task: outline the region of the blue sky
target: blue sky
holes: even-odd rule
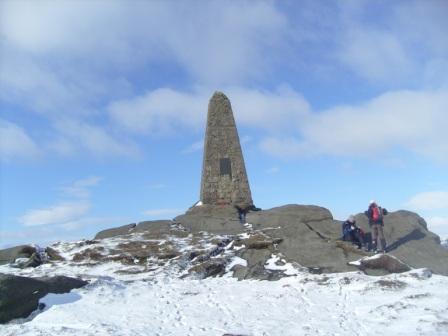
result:
[[[0,247],[35,242],[42,244],[62,239],[88,238],[101,229],[144,220],[175,217],[198,200],[202,159],[202,149],[208,100],[215,90],[223,91],[231,100],[241,140],[254,201],[257,206],[267,208],[292,203],[320,205],[329,208],[337,219],[345,219],[349,214],[364,211],[372,198],[390,210],[406,209],[417,212],[425,218],[431,229],[442,237],[448,237],[448,28],[448,2],[444,1],[181,1],[1,1],[0,9]]]

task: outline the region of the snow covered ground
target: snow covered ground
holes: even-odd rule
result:
[[[184,280],[161,274],[149,279],[129,280],[120,280],[106,275],[99,277],[84,288],[60,295],[50,294],[41,300],[47,304],[47,308],[30,321],[17,320],[0,327],[0,335],[222,335],[227,333],[245,335],[376,335],[385,333],[389,335],[448,335],[448,277],[433,275],[428,278],[428,272],[423,269],[405,273],[379,277],[372,277],[357,273],[322,275],[301,274],[276,281],[239,281],[229,276],[199,280]]]
[[[69,261],[45,264],[36,268],[20,269],[5,265],[0,267],[0,272],[27,276],[62,275],[83,277],[91,282],[85,287],[62,295],[50,294],[40,300],[46,305],[45,310],[34,312],[29,318],[16,320],[0,327],[0,336],[7,335],[174,335],[254,335],[448,335],[448,277],[431,274],[427,269],[419,269],[404,273],[375,277],[356,272],[320,275],[307,273],[302,268],[283,262],[274,254],[264,268],[283,271],[288,276],[277,281],[236,280],[230,271],[222,277],[201,279],[179,278],[183,272],[176,263],[167,263],[157,267],[155,263],[147,272],[139,273],[139,265],[124,265],[115,261],[95,264],[70,262],[70,257],[88,247],[65,242],[59,246],[59,252]],[[119,243],[119,238],[102,241],[103,247],[112,247]],[[232,264],[244,265],[246,261],[235,256]],[[186,244],[189,237],[177,242],[183,248],[188,248]]]

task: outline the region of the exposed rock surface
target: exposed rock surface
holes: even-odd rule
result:
[[[28,245],[22,245],[14,247],[13,247],[1,250],[0,251],[0,265],[8,263],[13,262],[18,258],[30,258],[36,251],[35,247]]]
[[[28,260],[22,263],[17,263],[18,267],[22,268],[26,268],[30,267],[34,268],[39,266],[42,265],[43,261],[41,254],[37,252],[36,252],[32,254]]]
[[[50,260],[55,261],[63,261],[64,259],[56,250],[50,247],[46,247],[45,252]]]
[[[133,224],[129,224],[115,228],[107,229],[99,232],[95,235],[94,239],[101,239],[113,237],[128,234],[136,227],[136,223],[131,223]]]
[[[365,257],[358,261],[355,265],[365,272],[366,274],[375,275],[379,275],[393,273],[401,273],[406,272],[411,270],[411,267],[401,261],[395,257],[387,254],[380,254],[373,257]]]
[[[399,210],[401,211],[392,212],[388,215],[384,217],[384,231],[388,247],[387,249],[388,253],[396,257],[408,265],[414,268],[429,268],[434,272],[439,274],[448,275],[448,251],[440,245],[440,238],[432,232],[428,231],[426,222],[417,214],[409,211]],[[367,219],[364,214],[357,214],[356,219],[359,226],[368,232],[370,231]]]
[[[138,225],[134,228],[133,232],[146,232],[150,231],[156,235],[160,235],[169,233],[173,222],[170,220],[157,220],[155,221],[145,221],[138,223]]]
[[[87,284],[87,282],[79,279],[62,276],[58,276],[49,278],[31,278],[12,275],[0,274],[0,323],[5,323],[15,318],[26,317],[32,312],[38,308],[39,299],[50,293],[55,293],[57,294],[66,293],[75,288],[79,288]]]
[[[234,273],[234,276],[240,280],[246,279],[269,280],[278,280],[284,276],[283,272],[279,271],[275,271],[266,269],[266,264],[268,260],[271,256],[274,251],[270,248],[265,249],[244,249],[237,252],[238,256],[247,261],[247,266],[238,265],[233,269]]]
[[[190,268],[188,272],[190,274],[194,274],[201,278],[211,277],[220,275],[224,274],[226,267],[226,261],[223,259],[217,258],[215,259],[211,259]]]
[[[239,250],[234,254],[248,261],[246,266],[237,265],[234,269],[236,277],[241,278],[273,279],[277,276],[276,272],[268,271],[264,266],[272,254],[281,254],[290,262],[295,263],[314,273],[322,273],[352,271],[357,269],[349,263],[373,254],[358,249],[350,243],[341,241],[341,222],[333,219],[332,214],[327,209],[312,205],[287,205],[263,211],[250,212],[247,216],[248,227],[239,222],[236,209],[230,206],[201,205],[193,207],[183,215],[177,217],[172,221],[155,221],[143,222],[133,227],[125,227],[109,230],[114,236],[118,234],[125,235],[131,232],[142,233],[145,239],[155,238],[173,234],[184,238],[189,234],[193,235],[193,241],[202,231],[214,235],[225,235],[234,241],[234,246]],[[397,211],[385,216],[385,233],[389,248],[388,252],[410,267],[417,268],[427,267],[436,273],[448,275],[448,251],[442,247],[438,236],[428,231],[425,221],[415,213],[404,211]],[[161,259],[160,251],[145,252],[145,249],[137,253],[137,249],[125,251],[125,255],[121,254],[121,258],[129,263],[143,257],[141,253]],[[210,254],[203,249],[190,251],[190,257],[197,262],[207,261]],[[365,231],[370,240],[370,230],[366,216],[359,213],[356,217],[358,225]],[[368,273],[395,272],[392,268],[378,268],[374,271],[367,267],[363,269]],[[182,255],[174,250],[167,251],[168,259]],[[89,251],[83,251],[87,258],[95,259],[95,255],[88,255]],[[214,254],[220,249],[217,243]],[[107,260],[109,258],[99,251]]]
[[[331,213],[325,208],[309,205],[288,205],[267,210],[248,214],[247,219],[253,226],[254,229],[259,229],[271,237],[283,239],[278,245],[278,250],[289,259],[296,262],[305,267],[322,272],[337,272],[354,270],[354,267],[347,264],[351,260],[359,259],[359,254],[352,252],[348,252],[338,248],[336,241],[340,236],[340,226],[339,222],[333,220]]]
[[[245,231],[244,226],[238,221],[238,212],[234,207],[230,206],[201,205],[203,206],[195,206],[189,209],[186,213],[175,218],[174,221],[184,227],[191,232],[197,232],[206,231],[215,234],[237,234]]]

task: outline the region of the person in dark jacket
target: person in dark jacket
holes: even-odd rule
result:
[[[369,224],[371,229],[372,243],[372,247],[371,247],[374,252],[386,252],[386,241],[383,230],[384,224],[384,219],[383,221],[384,216],[388,214],[388,212],[386,209],[379,206],[377,204],[373,199],[369,205],[368,209],[365,213],[369,220]]]
[[[352,214],[344,223],[343,221],[342,228],[343,240],[345,241],[349,241],[357,245],[360,250],[364,245],[364,232],[356,225],[356,221],[354,216]]]

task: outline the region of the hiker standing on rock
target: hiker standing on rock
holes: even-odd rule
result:
[[[239,220],[241,224],[245,224],[246,222],[246,215],[249,211],[251,208],[251,204],[247,203],[241,196],[241,192],[237,189],[235,190],[234,190],[231,197],[232,197],[232,202],[233,206],[237,209],[238,213]]]
[[[345,241],[349,241],[357,245],[359,250],[360,249],[364,246],[364,233],[361,228],[359,228],[356,224],[356,220],[355,218],[352,214],[344,223],[343,221],[342,228],[343,240]]]
[[[238,217],[241,224],[246,224],[246,214],[250,211],[260,211],[261,209],[262,208],[257,208],[253,203],[249,203],[242,195],[241,191],[237,188],[232,192],[231,198],[232,204],[236,209],[238,212]]]
[[[365,213],[369,220],[369,224],[371,228],[372,242],[372,249],[375,253],[378,252],[385,252],[386,248],[386,242],[383,229],[384,225],[383,217],[388,214],[387,210],[377,205],[377,204],[373,199],[369,205],[368,209]]]

